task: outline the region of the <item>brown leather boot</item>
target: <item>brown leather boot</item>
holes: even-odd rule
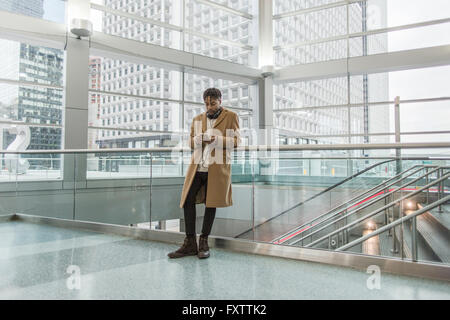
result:
[[[209,237],[201,236],[199,238],[199,245],[198,254],[198,258],[203,259],[208,258],[210,255],[208,243],[208,238]]]
[[[198,252],[196,238],[195,236],[187,236],[184,241],[183,245],[177,250],[173,252],[168,253],[168,257],[171,258],[181,258],[181,257],[197,255]]]

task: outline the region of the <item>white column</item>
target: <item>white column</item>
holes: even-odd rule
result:
[[[258,36],[259,40],[258,53],[258,64],[259,68],[266,66],[273,66],[273,1],[263,0],[259,0],[258,17]]]
[[[258,98],[258,105],[256,121],[257,125],[255,127],[259,129],[265,129],[266,133],[259,132],[257,144],[272,144],[273,112],[273,33],[272,22],[273,18],[272,9],[272,1],[263,0],[259,0],[258,15],[258,37],[259,41],[258,52],[258,65],[264,77],[263,79],[258,81],[258,87],[259,91]]]
[[[77,39],[76,36],[70,33],[70,23],[73,18],[86,19],[90,18],[90,0],[68,0],[67,4],[68,26],[68,34],[65,55],[65,84],[64,107],[63,121],[64,125],[63,144],[63,149],[87,149],[88,139],[88,114],[89,96],[88,92],[89,80],[89,43],[88,39]],[[73,181],[74,177],[74,169],[73,156],[64,156],[64,180]],[[86,156],[81,157],[77,157],[76,169],[76,181],[81,181],[85,180],[86,172]]]

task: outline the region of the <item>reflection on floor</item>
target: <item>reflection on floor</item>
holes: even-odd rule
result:
[[[381,274],[380,289],[369,289],[368,283],[372,274],[362,271],[307,262],[232,252],[213,248],[210,259],[200,260],[195,256],[170,261],[165,254],[175,249],[176,245],[132,239],[118,236],[30,223],[9,221],[0,223],[0,299],[280,299],[450,299],[450,287],[449,283],[385,274]]]

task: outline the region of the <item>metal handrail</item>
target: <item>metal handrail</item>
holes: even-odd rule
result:
[[[427,176],[432,174],[437,171],[444,168],[448,169],[450,167],[436,167],[436,169],[429,171],[417,178],[385,194],[381,197],[368,202],[361,207],[352,210],[347,212],[347,214],[338,219],[307,235],[289,244],[293,245],[307,238],[328,227],[335,223],[347,218],[352,215],[363,209],[364,209],[381,200],[388,197],[394,193],[402,189],[403,188],[412,184],[419,180],[420,180]],[[422,168],[407,176],[410,176],[424,168]],[[433,165],[429,167],[434,167]]]
[[[411,197],[436,184],[441,182],[450,177],[450,172],[444,176],[407,195],[396,200],[372,212],[361,218],[354,221],[316,240],[305,246],[306,247],[310,247],[316,244],[321,242],[326,239],[348,229],[361,222],[389,208],[402,201]],[[346,216],[342,217],[334,222],[340,221],[348,216],[347,214]],[[385,195],[387,196],[398,190],[398,189]],[[316,231],[317,232],[321,230],[326,227],[326,226]]]
[[[370,238],[375,236],[397,226],[397,225],[402,224],[407,221],[412,219],[428,211],[437,207],[450,200],[450,195],[447,196],[430,204],[406,216],[396,220],[387,225],[380,228],[374,231],[367,235],[353,241],[347,244],[336,249],[335,251],[343,251],[355,246],[365,241]]]
[[[320,224],[325,222],[335,216],[347,210],[350,205],[350,208],[353,204],[353,202],[358,202],[360,198],[376,190],[375,192],[379,191],[380,187],[399,177],[403,175],[407,172],[417,167],[422,167],[417,170],[394,182],[382,188],[383,189],[387,188],[398,182],[403,180],[408,177],[418,172],[427,166],[421,165],[415,165],[410,168],[391,178],[383,182],[363,193],[358,195],[344,203],[343,203],[323,214],[307,222],[300,226],[295,228],[292,230],[271,241],[275,242],[284,237],[298,230],[303,228],[308,225],[311,225],[312,223],[325,216],[331,214],[336,210],[345,206],[348,207],[335,213],[329,217],[310,227],[316,227]],[[290,244],[298,243],[296,241]],[[429,166],[430,167],[437,167],[435,166]]]
[[[431,142],[427,143],[394,143],[364,144],[317,144],[295,145],[266,145],[240,146],[236,148],[233,148],[233,151],[322,151],[345,150],[368,150],[391,149],[418,149],[441,148],[450,148],[450,142]],[[186,147],[160,147],[156,148],[141,148],[131,149],[127,148],[105,149],[80,149],[48,150],[5,151],[1,151],[0,153],[9,154],[31,154],[36,153],[36,154],[73,153],[120,153],[153,152],[191,152],[193,149]]]

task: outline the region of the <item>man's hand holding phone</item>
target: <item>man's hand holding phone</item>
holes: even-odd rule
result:
[[[216,137],[214,136],[212,136],[208,133],[204,133],[202,134],[203,138],[203,142],[204,141],[208,144],[213,143],[215,141]]]

